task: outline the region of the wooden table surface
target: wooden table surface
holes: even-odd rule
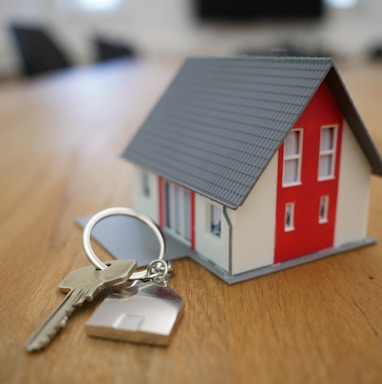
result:
[[[75,313],[65,328],[45,351],[32,354],[25,352],[25,343],[31,334],[63,298],[56,286],[69,271],[88,263],[82,248],[82,232],[75,224],[75,218],[112,206],[131,206],[132,167],[119,156],[178,68],[178,62],[123,62],[92,68],[82,68],[32,81],[8,83],[0,86],[0,258],[1,262],[0,277],[0,383],[323,383],[382,383],[382,179],[373,178],[370,203],[369,234],[379,241],[375,245],[232,286],[227,285],[189,259],[175,261],[176,272],[170,284],[186,301],[185,313],[169,347],[163,348],[102,340],[85,336],[85,323],[99,301],[86,305]],[[382,153],[382,66],[360,64],[339,70],[378,148]]]

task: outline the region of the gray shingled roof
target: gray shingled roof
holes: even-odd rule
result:
[[[325,78],[348,120],[371,164],[375,173],[382,175],[382,162],[333,66],[331,59],[311,58],[264,57],[260,58],[204,58],[188,59],[123,154],[125,158],[162,176],[234,209],[242,204],[283,141],[285,137],[305,108],[321,83]]]

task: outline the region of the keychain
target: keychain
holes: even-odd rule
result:
[[[86,254],[92,264],[75,270],[69,273],[59,284],[59,290],[66,294],[65,298],[32,335],[26,343],[26,351],[31,352],[39,351],[46,347],[66,324],[75,309],[91,301],[101,292],[106,289],[120,292],[109,295],[91,317],[86,326],[88,335],[128,341],[146,343],[158,345],[167,345],[175,326],[182,314],[183,308],[183,301],[177,293],[166,285],[173,269],[164,258],[166,251],[165,241],[162,232],[147,216],[140,214],[129,208],[118,207],[104,210],[92,217],[84,229],[83,243]],[[149,226],[156,236],[159,242],[160,250],[158,259],[152,261],[144,271],[135,272],[137,265],[136,260],[114,260],[105,264],[98,259],[91,246],[90,238],[91,232],[96,223],[105,218],[114,215],[126,215],[137,219]],[[129,281],[131,285],[123,289]]]
[[[86,331],[88,335],[103,338],[158,345],[168,345],[172,334],[183,312],[184,303],[181,297],[167,285],[173,267],[165,260],[166,246],[163,234],[153,221],[148,217],[129,208],[121,207],[116,207],[104,210],[94,215],[88,222],[84,229],[83,236],[83,244],[86,255],[93,265],[102,271],[108,268],[96,255],[91,246],[91,233],[95,225],[100,221],[110,216],[117,215],[125,215],[139,220],[148,226],[154,233],[159,243],[159,256],[149,264],[146,270],[132,273],[128,279],[134,282],[128,287],[124,287],[118,292],[111,293],[100,305],[86,323]]]

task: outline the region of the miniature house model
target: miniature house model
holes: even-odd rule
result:
[[[266,58],[202,58],[188,59],[122,155],[136,165],[135,196],[135,208],[153,218],[171,239],[175,239],[186,247],[193,258],[229,283],[236,282],[372,243],[366,235],[370,179],[372,174],[382,176],[382,161],[335,68],[331,59],[270,57]]]

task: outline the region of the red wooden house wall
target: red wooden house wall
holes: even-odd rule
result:
[[[278,158],[278,169],[276,219],[275,264],[289,259],[309,254],[333,246],[334,236],[340,162],[343,122],[343,115],[327,85],[323,82],[303,113],[295,124],[294,128],[302,130],[301,184],[292,186],[283,186],[284,143],[280,148]],[[321,126],[336,126],[337,130],[334,173],[334,178],[323,180],[318,180],[318,172],[320,152]],[[294,217],[293,230],[285,230],[285,212],[287,203],[294,203]],[[321,196],[328,196],[329,200],[327,222],[323,223],[319,222],[320,202]]]

